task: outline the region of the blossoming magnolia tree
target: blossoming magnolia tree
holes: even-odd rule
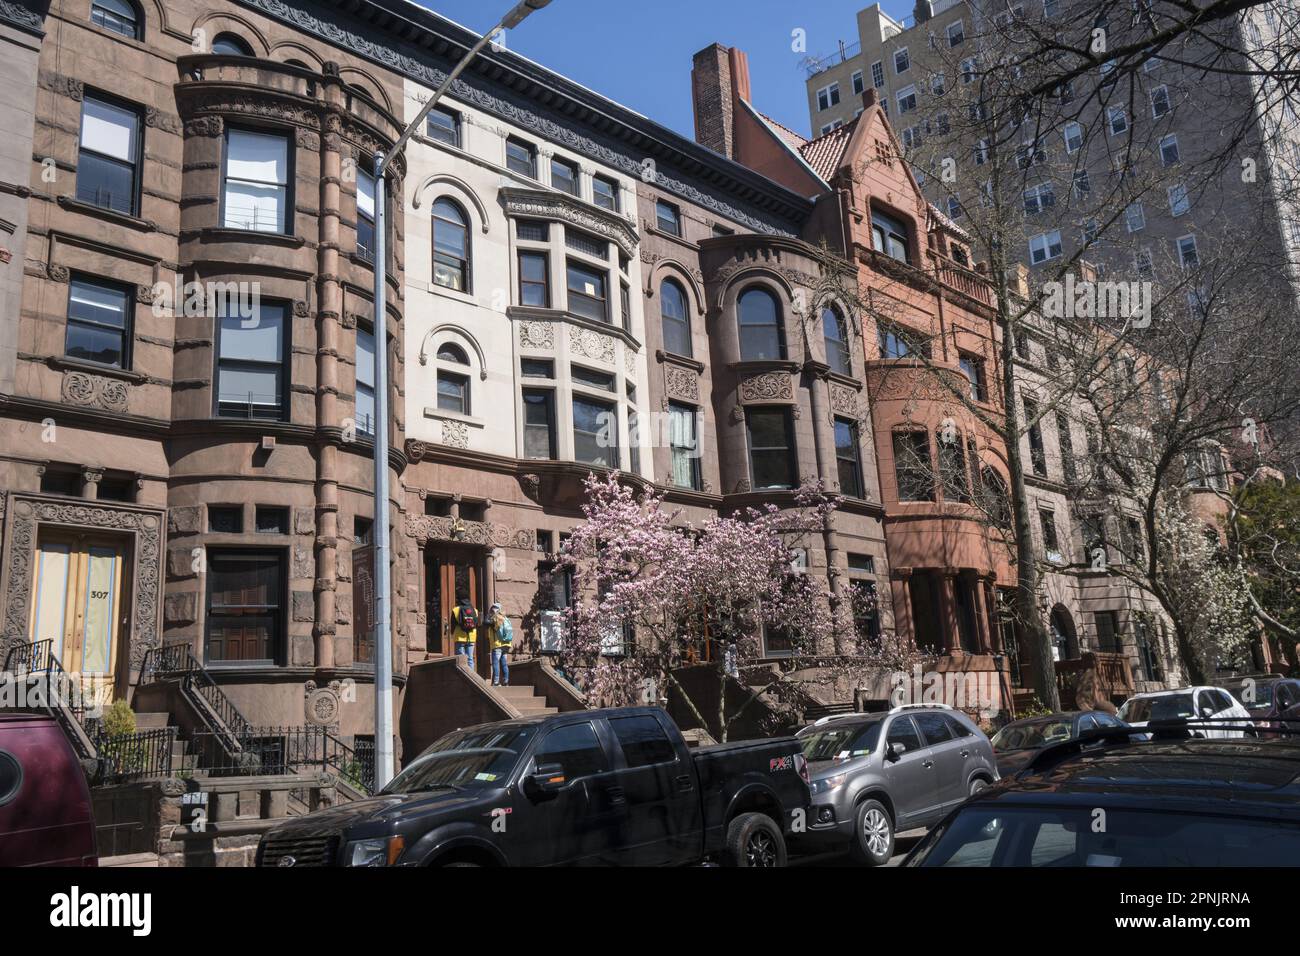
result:
[[[585,522],[575,528],[560,551],[559,565],[573,571],[575,601],[564,613],[564,638],[560,660],[566,671],[581,680],[590,700],[599,705],[614,706],[654,699],[670,685],[702,726],[719,728],[724,741],[733,722],[761,696],[778,694],[793,668],[746,683],[739,704],[726,686],[762,655],[763,634],[786,641],[792,657],[850,655],[860,661],[851,621],[874,610],[871,596],[859,590],[836,602],[822,581],[798,569],[799,542],[824,531],[839,502],[814,485],[799,490],[796,508],[783,510],[771,504],[726,517],[711,517],[698,526],[679,522],[680,511],[666,508],[662,496],[648,489],[637,495],[613,474],[601,479],[591,475],[586,482]],[[692,663],[715,667],[719,684],[716,720],[709,721],[674,671]],[[706,633],[714,653],[704,654]]]

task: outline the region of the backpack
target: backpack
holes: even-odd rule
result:
[[[503,623],[497,632],[497,640],[504,645],[511,645],[513,642],[513,629],[508,617],[503,617]]]
[[[461,629],[467,632],[475,629],[479,626],[478,613],[471,603],[459,606],[457,613]]]

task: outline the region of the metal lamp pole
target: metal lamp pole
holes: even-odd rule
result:
[[[495,27],[488,31],[467,51],[400,136],[390,151],[375,152],[373,169],[375,198],[376,240],[373,299],[374,305],[375,370],[374,503],[375,623],[375,753],[374,784],[376,789],[385,786],[394,776],[392,658],[388,507],[389,485],[387,461],[389,449],[388,412],[388,378],[386,316],[386,170],[446,91],[472,60],[501,30],[514,28],[531,13],[548,5],[552,0],[521,0]]]

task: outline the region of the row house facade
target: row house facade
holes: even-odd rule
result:
[[[749,102],[745,54],[715,45],[696,54],[694,70],[697,135],[701,141],[796,188],[833,198],[839,214],[815,218],[805,239],[830,242],[858,267],[871,420],[878,461],[895,629],[936,658],[936,670],[992,673],[1004,697],[1021,696],[1036,684],[1033,657],[1011,609],[1016,583],[1005,448],[1002,444],[1002,338],[989,282],[972,259],[970,241],[957,224],[927,202],[878,96],[866,87],[848,119],[809,141],[759,112]],[[1085,403],[1081,398],[1022,437],[1021,459],[1031,465],[1027,481],[1043,582],[1036,602],[1051,631],[1058,673],[1096,666],[1116,695],[1164,686],[1180,679],[1171,627],[1154,598],[1084,559],[1098,544],[1132,542],[1134,514],[1103,511],[1101,502],[1076,502],[1070,492],[1070,470],[1089,466]],[[1016,354],[1022,421],[1052,379],[1044,329],[1020,342]],[[1113,563],[1132,558],[1132,545],[1111,551]]]
[[[373,352],[380,348],[398,375],[404,355],[401,216],[396,216],[390,278],[390,341],[377,346],[371,332],[374,239],[356,169],[397,137],[401,81],[358,53],[243,5],[87,0],[33,11],[27,84],[5,83],[25,161],[6,165],[5,202],[24,208],[9,220],[27,232],[5,267],[0,480],[4,506],[0,645],[12,665],[15,648],[35,644],[105,698],[130,699],[167,644],[173,663],[187,657],[208,670],[231,703],[253,725],[308,723],[304,701],[314,687],[351,679],[363,704],[374,686],[364,611],[358,625],[353,559],[373,523]],[[342,733],[356,736],[373,723],[370,706],[331,715]],[[394,448],[402,448],[401,418],[389,423]],[[396,455],[389,461],[395,487],[403,462]]]

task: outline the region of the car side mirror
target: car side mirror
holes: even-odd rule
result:
[[[539,794],[555,793],[567,786],[567,778],[562,765],[558,763],[537,764],[532,772],[526,779],[526,789],[532,793]]]
[[[900,742],[892,742],[887,745],[885,753],[885,758],[892,762],[899,760],[907,750],[906,746]]]
[[[1209,705],[1205,705],[1201,707],[1200,714],[1201,718],[1211,718],[1215,714],[1213,707]]]

